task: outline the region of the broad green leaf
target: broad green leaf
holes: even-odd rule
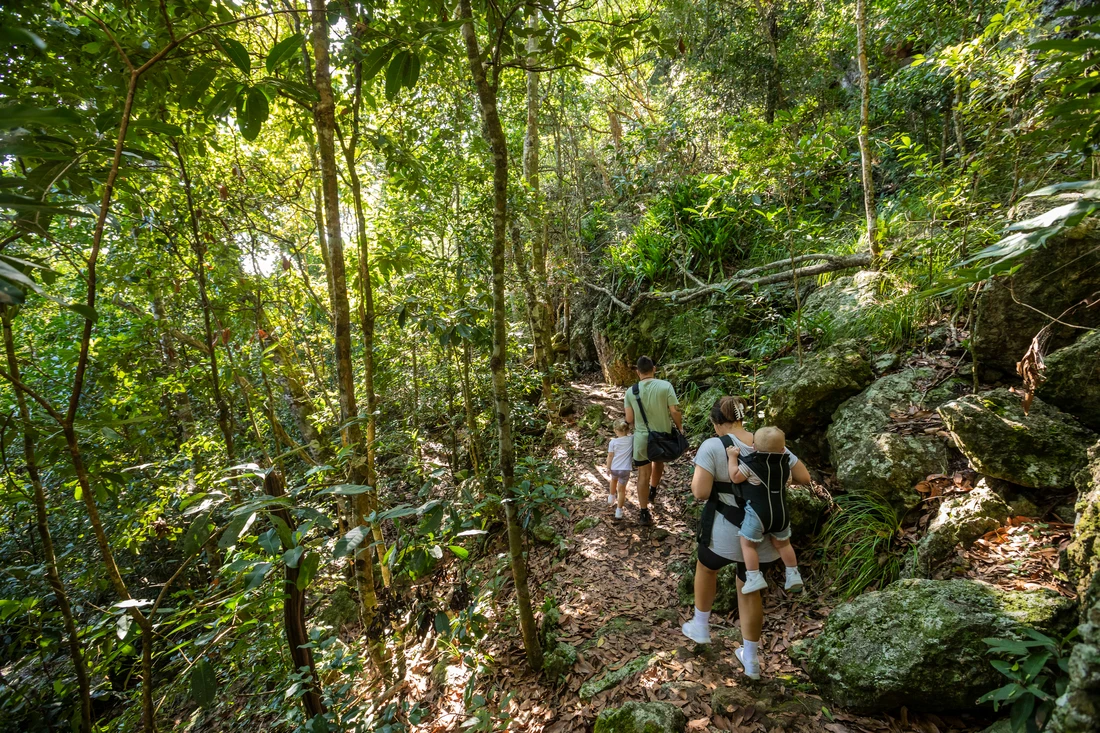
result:
[[[29,197],[8,193],[0,193],[0,208],[12,209],[21,212],[88,217],[93,216],[86,212],[48,204]]]
[[[223,85],[206,106],[205,111],[208,116],[215,117],[221,117],[228,113],[238,98],[243,85],[235,81],[230,81]]]
[[[182,137],[184,132],[179,126],[157,120],[139,120],[131,123],[128,128],[128,132],[146,130],[167,135],[171,137]]]
[[[261,534],[258,539],[259,544],[269,553],[273,555],[278,554],[282,547],[277,531],[273,528]]]
[[[1035,697],[1029,695],[1021,698],[1013,704],[1010,714],[1010,720],[1013,731],[1021,732],[1027,730],[1027,721],[1034,715],[1035,701]]]
[[[209,538],[214,528],[213,524],[210,520],[209,514],[200,514],[192,523],[188,529],[184,534],[180,541],[182,553],[186,556],[197,554],[205,544]]]
[[[448,545],[448,549],[458,557],[461,559],[467,559],[469,556],[469,551],[461,546]]]
[[[419,77],[420,61],[416,53],[409,49],[403,49],[395,54],[387,67],[386,74],[385,93],[388,100],[394,99],[402,86],[412,88],[415,84]]]
[[[248,514],[240,514],[234,517],[228,525],[219,540],[218,546],[222,549],[226,549],[236,545],[239,539],[250,527],[258,516],[257,512],[253,512]]]
[[[346,535],[336,542],[334,549],[334,557],[339,558],[345,557],[353,553],[370,533],[370,527],[365,525],[360,525],[350,530]]]
[[[217,71],[214,67],[202,66],[191,71],[184,84],[185,89],[181,101],[182,106],[188,108],[196,106],[201,98],[205,95],[216,77]]]
[[[251,590],[259,586],[263,581],[266,574],[273,565],[269,562],[261,562],[256,564],[246,577],[246,581],[245,590]]]
[[[251,68],[251,59],[245,46],[240,42],[231,38],[223,38],[220,42],[222,48],[225,53],[237,68],[246,76],[250,74]]]
[[[304,591],[316,574],[320,560],[320,555],[316,552],[310,552],[301,560],[296,586],[300,591]]]
[[[291,548],[284,553],[282,557],[283,561],[288,567],[293,568],[297,567],[302,556],[306,549],[304,546],[299,546]]]
[[[259,87],[253,87],[247,93],[242,115],[238,116],[238,127],[243,137],[247,140],[252,141],[257,137],[262,126],[269,116],[269,105],[267,97]]]
[[[98,314],[95,309],[90,307],[86,304],[82,303],[73,303],[66,305],[66,308],[82,316],[82,317],[95,323],[98,321]]]
[[[314,496],[318,496],[330,494],[345,496],[359,495],[371,491],[372,487],[367,485],[353,484],[341,484],[329,487],[315,493]]]
[[[393,49],[393,43],[388,43],[373,50],[367,55],[363,62],[362,78],[364,83],[371,81],[379,73],[391,56]]]
[[[24,104],[14,104],[0,107],[0,128],[9,129],[22,126],[42,127],[63,126],[79,126],[83,124],[83,118],[75,111],[67,108],[53,107],[35,107]]]
[[[217,685],[216,675],[212,666],[206,659],[200,659],[192,669],[190,683],[190,698],[202,708],[207,708],[212,705],[216,697]]]
[[[298,53],[304,41],[304,37],[302,33],[297,33],[284,39],[276,44],[271,50],[266,58],[265,65],[266,70],[269,74],[273,74],[278,67],[292,58]]]
[[[269,513],[268,517],[272,524],[284,548],[289,549],[295,545],[291,531],[285,521],[281,517]]]
[[[16,285],[4,279],[0,278],[0,304],[9,305],[22,305],[25,301],[25,292]]]
[[[33,46],[39,50],[45,50],[46,45],[40,37],[28,30],[16,27],[0,25],[0,44],[13,45],[18,44],[29,45]]]

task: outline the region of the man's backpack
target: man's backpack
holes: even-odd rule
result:
[[[649,460],[654,461],[668,462],[679,458],[688,448],[688,441],[681,432],[673,424],[671,432],[660,432],[650,430],[645,410],[640,397],[640,386],[637,382],[632,388],[633,394],[644,424],[648,432],[647,456]]]

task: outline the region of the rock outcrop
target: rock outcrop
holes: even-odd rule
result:
[[[768,399],[765,409],[765,423],[779,427],[791,438],[796,438],[805,433],[828,426],[833,413],[842,402],[863,390],[871,381],[873,376],[870,364],[857,343],[845,340],[823,351],[808,355],[801,365],[794,363],[779,364],[771,368],[765,376],[764,391]]]
[[[1005,389],[997,389],[957,399],[942,405],[938,411],[960,450],[980,473],[1034,489],[1058,489],[1072,487],[1075,474],[1087,464],[1087,450],[1098,437],[1074,419],[1037,398],[1033,401],[1029,413],[1025,416],[1020,397]]]
[[[1077,418],[1085,425],[1095,431],[1100,431],[1100,328],[1086,333],[1069,346],[1048,354],[1045,360],[1044,380],[1037,392],[1038,396],[1046,402]]]
[[[843,336],[849,333],[867,310],[883,302],[882,292],[888,282],[888,276],[878,271],[861,271],[853,275],[840,277],[825,285],[807,297],[803,306],[803,318],[809,321],[828,320],[831,329],[835,334]]]
[[[813,642],[808,655],[809,674],[823,696],[834,704],[860,713],[880,712],[906,706],[910,711],[949,712],[973,709],[979,696],[1003,684],[1003,677],[988,662],[988,646],[981,640],[988,637],[1018,637],[1025,626],[1058,636],[1072,625],[1073,602],[1049,591],[1009,592],[978,582],[966,580],[901,580],[880,591],[865,594],[834,609],[820,635]]]
[[[906,511],[919,505],[921,497],[912,487],[927,475],[946,472],[948,455],[943,439],[935,434],[903,434],[887,431],[894,423],[890,413],[907,414],[912,405],[922,409],[932,409],[953,398],[961,384],[961,380],[951,379],[936,385],[937,374],[930,368],[912,368],[878,379],[865,390],[840,405],[827,432],[831,458],[841,487],[849,493],[878,495],[888,500],[899,510]]]
[[[968,548],[974,541],[1003,524],[1010,514],[1010,507],[990,486],[986,479],[982,479],[973,490],[961,496],[949,498],[941,503],[936,516],[930,523],[926,533],[917,544],[909,557],[903,574],[907,577],[928,577],[937,566],[952,555],[956,546],[960,544]]]
[[[1090,462],[1087,467],[1076,476],[1078,499],[1076,506],[1077,520],[1075,524],[1072,540],[1066,551],[1064,569],[1076,586],[1082,607],[1085,611],[1100,600],[1100,523],[1100,442],[1089,449]]]
[[[593,733],[683,733],[687,722],[686,717],[680,708],[670,703],[629,701],[619,708],[610,708],[600,711],[593,728]]]
[[[1033,338],[1050,320],[1046,314],[1056,317],[1100,290],[1100,232],[1094,217],[1050,239],[1045,244],[1017,260],[1019,268],[1012,276],[994,278],[985,285],[976,302],[976,320],[971,341],[976,364],[983,379],[1015,379],[1015,364],[1024,356]],[[1044,199],[1023,199],[1016,213],[1016,220],[1030,219],[1055,207],[1074,202],[1079,196],[1068,194]],[[1066,318],[1071,323],[1095,328],[1100,326],[1100,308],[1078,308]],[[1049,348],[1056,351],[1079,336],[1079,330],[1057,326],[1052,330]]]

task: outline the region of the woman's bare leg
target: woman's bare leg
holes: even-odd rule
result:
[[[695,608],[704,612],[710,612],[716,595],[717,571],[708,568],[700,562],[697,561],[694,584],[694,598]]]
[[[763,609],[761,593],[757,592],[746,594],[741,592],[743,583],[739,577],[736,581],[739,620],[743,640],[759,644],[763,620]],[[698,587],[698,573],[695,580]]]

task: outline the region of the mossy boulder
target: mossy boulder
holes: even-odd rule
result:
[[[543,522],[529,526],[529,533],[539,544],[551,545],[560,542],[560,536],[552,526]]]
[[[852,275],[837,278],[808,296],[803,305],[803,319],[809,321],[827,321],[832,331],[839,335],[846,335],[856,330],[860,321],[868,310],[880,304],[883,300],[882,293],[888,284],[889,276],[877,271],[862,271]]]
[[[791,438],[828,426],[833,413],[841,403],[864,389],[873,379],[871,367],[864,353],[854,341],[840,342],[825,350],[807,356],[800,365],[794,361],[775,365],[765,374],[764,391],[768,399],[765,411],[765,423],[779,427]]]
[[[562,678],[571,671],[578,658],[576,648],[565,642],[558,641],[544,654],[543,665],[543,670],[549,682],[555,682]]]
[[[616,686],[647,668],[655,655],[649,654],[631,660],[616,670],[612,670],[599,677],[588,680],[581,687],[579,693],[582,699],[587,700],[599,693]]]
[[[928,577],[937,566],[952,555],[956,546],[960,544],[968,548],[974,541],[1003,524],[1010,514],[1010,507],[991,487],[984,478],[973,490],[963,495],[944,500],[940,505],[926,532],[907,559],[904,575],[908,577]]]
[[[1100,577],[1100,442],[1089,449],[1090,463],[1075,478],[1078,491],[1078,500],[1075,508],[1077,515],[1072,540],[1067,548],[1065,558],[1065,570],[1076,586],[1082,607],[1082,616],[1095,603],[1100,602],[1100,593],[1096,593],[1094,579]]]
[[[317,617],[321,623],[338,631],[344,626],[358,622],[359,618],[359,606],[348,587],[340,585],[328,595],[328,601]]]
[[[1056,701],[1049,729],[1056,733],[1088,733],[1100,730],[1100,592],[1100,571],[1092,576],[1091,591],[1083,597],[1083,622],[1078,628],[1079,635],[1070,653],[1069,662],[1069,678],[1066,690]]]
[[[601,523],[600,517],[593,515],[582,518],[574,526],[574,534],[582,534],[588,530],[595,527]]]
[[[1100,432],[1100,328],[1088,332],[1070,345],[1049,354],[1045,359],[1044,381],[1036,392],[1044,401],[1076,417],[1086,426]]]
[[[619,708],[610,708],[600,711],[594,724],[593,733],[683,733],[687,724],[686,716],[679,707],[670,703],[629,701]]]
[[[827,516],[832,502],[827,498],[807,487],[797,486],[789,486],[787,493],[787,507],[791,525],[793,542],[797,542],[802,539],[812,537],[823,524]]]
[[[943,405],[937,410],[959,448],[978,472],[1022,486],[1037,489],[1058,489],[1071,487],[1076,473],[1086,467],[1088,449],[1097,439],[1097,435],[1083,426],[1078,421],[1037,398],[1033,401],[1028,414],[1024,414],[1021,398],[1006,389],[997,389],[956,399]]]
[[[762,722],[766,730],[779,729],[785,730],[802,729],[800,725],[810,725],[820,712],[823,705],[821,700],[798,692],[774,679],[753,682],[746,679],[745,684],[734,687],[717,687],[711,695],[711,706],[714,712],[729,717],[740,712],[751,711],[754,718]]]
[[[841,486],[847,493],[880,495],[901,511],[907,511],[919,505],[922,496],[913,489],[914,484],[930,474],[946,472],[949,453],[942,438],[924,433],[904,434],[888,431],[895,423],[891,413],[907,415],[911,409],[924,410],[932,409],[953,398],[962,381],[953,379],[936,385],[937,374],[930,368],[911,368],[877,379],[867,389],[845,401],[835,412],[827,433],[831,457]]]
[[[1019,268],[1010,276],[993,278],[981,289],[976,302],[976,319],[971,338],[971,344],[979,374],[984,379],[1016,379],[1015,364],[1023,357],[1039,330],[1050,324],[1050,316],[1057,316],[1100,290],[1100,226],[1095,217],[1089,217],[1079,225],[1050,238],[1043,247],[1037,248],[1015,261]],[[1076,193],[1052,197],[1024,199],[1012,217],[1017,220],[1028,219],[1053,208],[1080,199]],[[1068,345],[1080,335],[1080,330],[1056,325],[1051,329],[1048,344],[1051,352]],[[1079,308],[1064,319],[1069,323],[1096,328],[1100,326],[1100,308]]]
[[[988,647],[981,639],[992,637],[1019,637],[1027,626],[1058,637],[1072,624],[1073,602],[1051,591],[1009,592],[972,580],[900,580],[883,590],[867,593],[837,607],[830,615],[820,635],[813,641],[808,657],[808,672],[823,696],[832,703],[856,712],[874,713],[906,706],[910,711],[955,712],[973,709],[979,697],[1003,683],[1003,677],[989,664]]]

